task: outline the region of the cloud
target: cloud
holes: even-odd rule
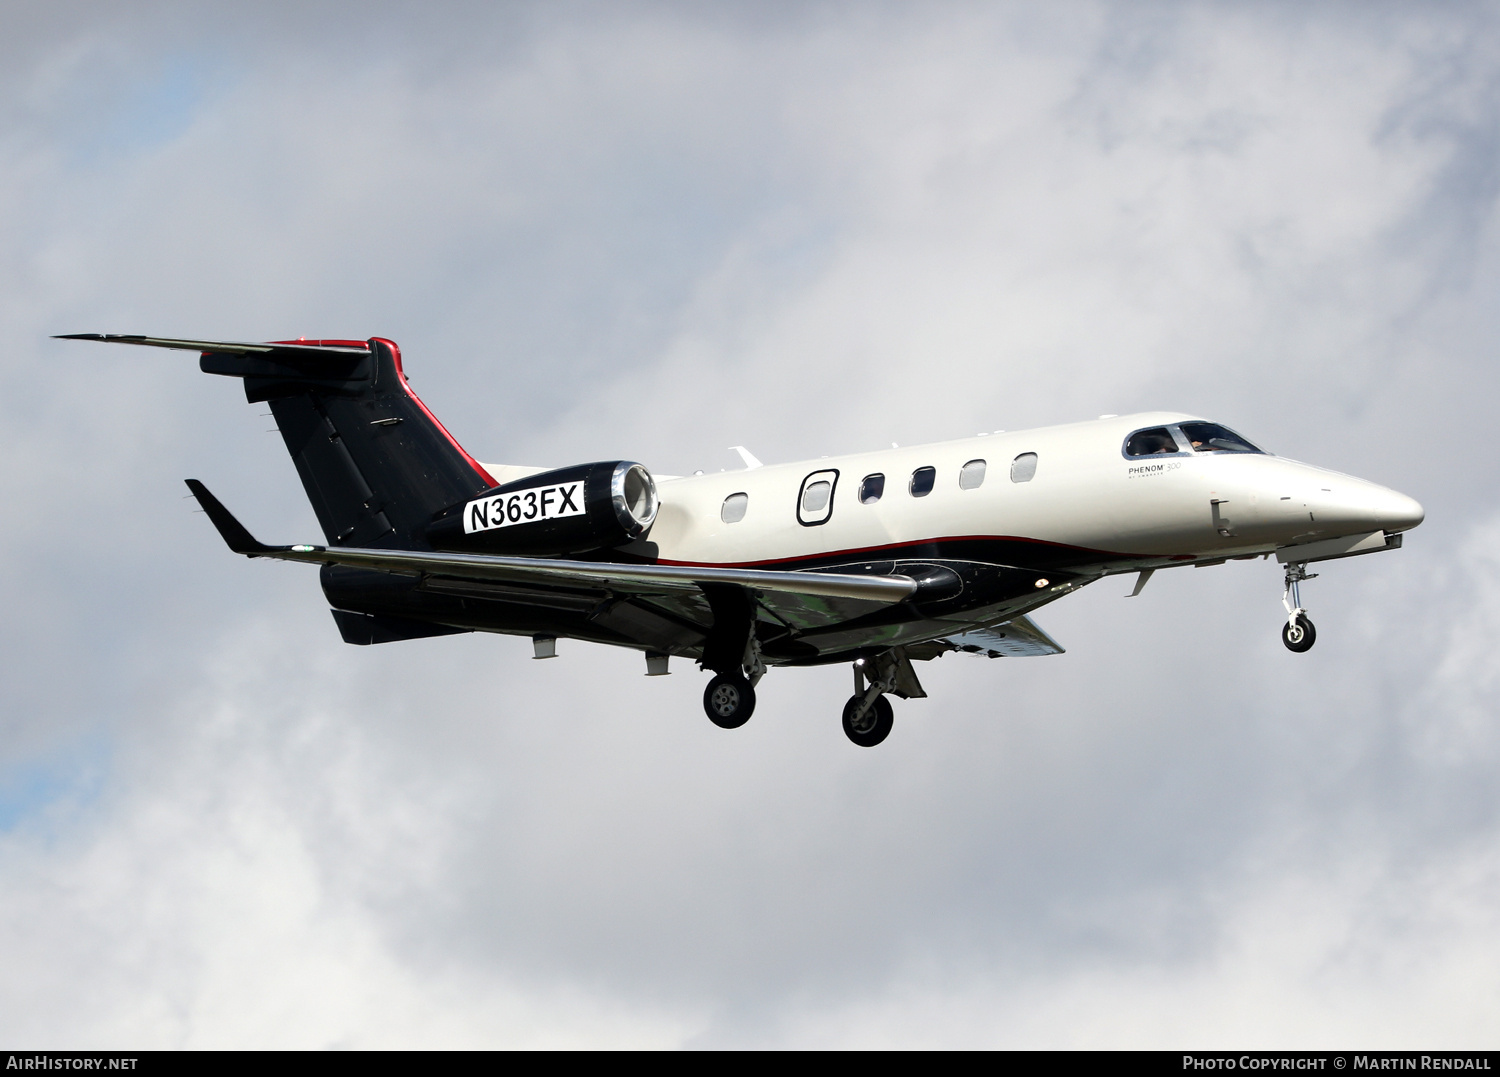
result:
[[[148,8],[132,23],[85,4],[66,20],[28,19],[0,89],[0,327],[5,331],[3,666],[0,1031],[54,1045],[1173,1045],[1474,1042],[1493,1010],[1494,684],[1493,435],[1493,22],[1486,9],[1153,6],[720,9],[453,5],[436,18],[400,8]],[[339,643],[310,572],[231,559],[181,498],[180,478],[203,477],[267,540],[316,534],[279,440],[228,380],[201,377],[178,357],[104,354],[44,337],[86,329],[242,337],[390,334],[425,400],[480,458],[546,464],[625,456],[668,474],[736,464],[722,446],[741,442],[773,461],[1165,406],[1209,413],[1283,453],[1370,477],[1420,497],[1430,517],[1399,554],[1332,563],[1305,592],[1321,632],[1307,657],[1279,647],[1279,575],[1260,563],[1160,574],[1138,599],[1106,581],[1040,615],[1070,653],[1030,663],[943,658],[879,752],[854,752],[837,729],[847,670],[773,671],[754,722],[730,736],[702,720],[694,671],[645,681],[637,655],[563,642],[558,662],[532,663],[521,640],[459,637],[357,649]]]

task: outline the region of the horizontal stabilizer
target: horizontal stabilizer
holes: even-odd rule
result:
[[[288,359],[346,358],[368,355],[370,351],[367,343],[346,341],[231,342],[149,337],[144,335],[105,334],[67,334],[54,336],[54,339],[82,340],[136,345],[199,352]]]

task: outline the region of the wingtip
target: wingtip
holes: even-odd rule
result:
[[[207,488],[200,480],[186,478],[185,483],[232,552],[252,557],[275,549],[259,542],[249,532]]]
[[[52,339],[82,340],[100,342],[121,342],[128,343],[145,342],[148,338],[141,334],[112,334],[90,333],[77,333],[75,334],[63,334],[53,335]]]

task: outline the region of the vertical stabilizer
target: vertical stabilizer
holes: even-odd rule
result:
[[[372,338],[368,356],[342,382],[245,376],[248,399],[267,400],[330,545],[407,548],[424,545],[419,534],[435,513],[497,484],[492,477],[468,455],[411,391],[402,372],[399,349],[390,341]],[[210,370],[212,355],[204,355],[204,370]]]
[[[405,548],[424,547],[420,531],[436,512],[495,485],[494,480],[451,436],[407,385],[398,347],[390,340],[371,338],[365,355],[341,373],[328,369],[265,370],[269,360],[205,352],[200,365],[207,372],[242,376],[248,400],[268,402],[329,545]]]

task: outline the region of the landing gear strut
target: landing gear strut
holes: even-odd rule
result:
[[[842,721],[844,732],[853,743],[865,747],[877,746],[888,736],[893,726],[892,708],[885,694],[890,693],[905,698],[922,698],[926,696],[903,649],[898,647],[880,654],[873,659],[858,658],[853,666],[855,692],[844,707]]]
[[[755,686],[767,671],[752,620],[739,660],[726,669],[721,665],[716,666],[716,674],[709,683],[703,697],[704,709],[709,719],[720,728],[733,729],[744,725],[753,714],[756,702]]]
[[[1314,644],[1316,637],[1316,630],[1301,604],[1300,595],[1300,583],[1306,580],[1316,578],[1316,574],[1307,574],[1305,562],[1291,562],[1286,565],[1283,604],[1288,614],[1288,619],[1282,630],[1283,643],[1289,650],[1299,653],[1308,651]]]

